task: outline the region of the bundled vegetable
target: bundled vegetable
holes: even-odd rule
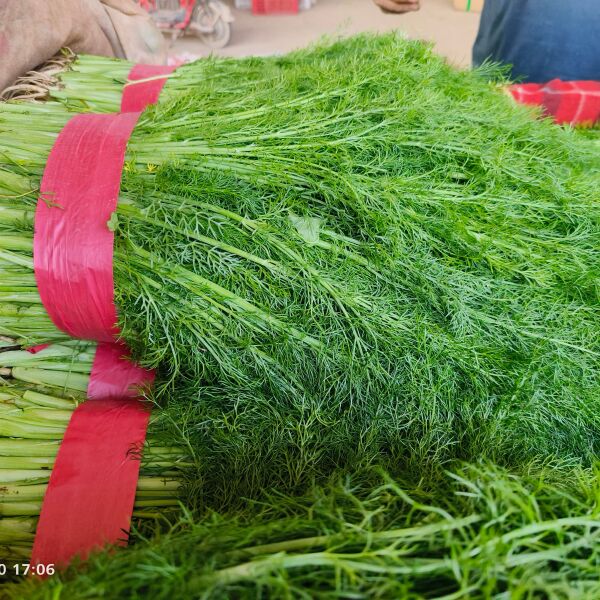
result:
[[[185,517],[169,533],[121,552],[96,556],[84,570],[76,568],[50,578],[42,588],[35,579],[6,590],[8,598],[61,599],[151,597],[158,599],[187,598],[300,598],[304,599],[357,598],[467,599],[472,598],[596,598],[600,593],[597,571],[600,554],[599,488],[597,474],[588,470],[567,471],[556,465],[519,476],[485,465],[466,466],[438,477],[433,490],[426,484],[416,485],[383,475],[338,477],[329,485],[298,498],[272,493],[266,502],[252,506],[242,514],[211,514],[196,523]]]
[[[147,79],[165,79],[165,85],[161,93],[161,100],[168,100],[183,92],[211,85],[214,103],[220,94],[229,102],[233,95],[243,97],[247,90],[251,92],[264,83],[268,85],[275,78],[282,77],[287,69],[296,70],[301,64],[303,69],[315,68],[348,68],[347,60],[357,53],[378,48],[371,37],[358,36],[346,40],[340,44],[319,44],[308,51],[304,49],[283,55],[265,58],[253,57],[234,59],[209,57],[190,64],[180,65],[175,72],[165,75],[155,75]],[[130,83],[128,79],[134,64],[123,60],[98,56],[83,55],[77,56],[65,48],[61,54],[50,60],[42,69],[24,77],[21,86],[16,86],[15,97],[31,100],[58,100],[76,112],[116,112],[120,110],[123,91]],[[405,53],[404,48],[397,48],[400,52]]]
[[[322,52],[313,51],[307,54],[304,50],[287,55],[265,59],[259,58],[233,59],[212,58],[203,59],[190,65],[182,65],[174,72],[165,76],[155,76],[159,79],[164,77],[166,82],[161,94],[161,99],[165,101],[182,93],[205,85],[210,81],[214,91],[230,96],[237,93],[242,99],[247,89],[253,90],[263,82],[267,83],[274,77],[279,77],[286,66],[335,60],[336,56],[331,56],[328,48],[324,48]],[[71,55],[64,63],[64,72],[55,73],[54,83],[49,89],[51,99],[61,101],[72,110],[98,112],[119,112],[123,91],[128,84],[128,77],[134,64],[126,61],[103,57],[82,55],[77,57]]]
[[[108,225],[115,230],[114,277],[121,335],[144,365],[159,368],[158,400],[173,397],[166,410],[173,422],[186,424],[186,436],[205,466],[200,481],[202,502],[220,508],[244,496],[259,497],[266,486],[297,491],[337,469],[379,463],[390,469],[422,471],[447,460],[485,456],[509,465],[540,458],[590,462],[597,454],[600,428],[599,228],[598,173],[589,167],[596,158],[573,134],[533,120],[488,83],[483,72],[457,72],[434,55],[428,46],[393,36],[365,36],[298,53],[287,59],[213,60],[187,66],[180,77],[202,76],[202,85],[165,93],[164,100],[144,113],[129,142],[118,209]],[[0,107],[0,332],[27,344],[62,339],[41,306],[32,269],[33,210],[48,151],[79,100],[42,106],[7,104]]]
[[[92,365],[94,346],[80,342],[68,342],[63,345],[56,345],[35,354],[19,350],[0,352],[0,556],[12,560],[29,557],[42,502],[57,452],[72,413],[78,403],[84,401]],[[156,442],[164,427],[156,414],[141,456],[142,460],[133,515],[135,519],[155,519],[178,509],[182,482],[182,470],[190,470],[193,466],[185,450],[172,444],[167,446]]]

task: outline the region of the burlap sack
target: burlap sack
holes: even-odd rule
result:
[[[75,52],[119,57],[151,64],[163,64],[166,60],[166,44],[150,18],[133,0],[0,0],[0,91],[14,82],[18,76],[34,68],[52,57],[63,47],[69,47]]]

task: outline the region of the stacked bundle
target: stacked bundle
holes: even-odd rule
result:
[[[92,365],[94,346],[83,342],[67,342],[63,345],[55,345],[36,354],[18,350],[6,350],[0,353],[0,413],[0,535],[0,555],[12,559],[27,559],[30,554],[38,515],[58,449],[74,409],[85,397]],[[193,468],[183,448],[156,444],[154,438],[166,428],[159,415],[155,413],[146,446],[143,451],[133,516],[137,519],[153,519],[175,509],[179,504],[178,495],[181,484],[181,470]]]
[[[108,224],[115,232],[114,265],[115,293],[122,336],[143,365],[159,369],[155,397],[166,420],[177,425],[180,439],[169,444],[188,446],[197,466],[190,473],[184,501],[221,510],[244,504],[240,497],[263,498],[267,488],[294,494],[340,470],[357,472],[374,463],[408,479],[436,473],[450,460],[488,458],[520,471],[532,462],[558,459],[565,464],[592,463],[600,440],[600,340],[598,291],[600,215],[597,156],[573,134],[535,120],[490,86],[483,72],[455,72],[422,44],[385,36],[357,38],[277,58],[207,61],[186,66],[168,81],[160,104],[144,112],[129,142],[118,208]],[[24,344],[63,340],[40,304],[32,268],[32,223],[39,182],[51,146],[74,109],[115,110],[128,66],[116,64],[108,78],[88,59],[65,78],[61,101],[43,106],[3,105],[0,117],[0,331]]]

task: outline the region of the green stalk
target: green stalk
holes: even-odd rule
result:
[[[73,372],[49,371],[44,369],[20,367],[14,367],[12,370],[12,377],[21,381],[45,386],[49,386],[61,388],[69,388],[78,391],[86,392],[89,382],[89,374],[71,373]]]

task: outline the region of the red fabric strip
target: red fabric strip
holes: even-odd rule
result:
[[[79,115],[70,120],[59,135],[49,156],[41,185],[41,194],[36,211],[34,246],[34,268],[42,302],[56,326],[74,337],[99,341],[88,387],[88,401],[77,407],[71,418],[55,462],[44,499],[34,541],[31,564],[66,566],[76,556],[82,559],[106,545],[126,545],[139,475],[140,458],[150,413],[147,407],[137,399],[139,388],[153,384],[155,373],[141,368],[129,360],[129,351],[123,344],[112,342],[118,333],[116,308],[114,303],[113,258],[114,235],[107,224],[116,209],[127,142],[144,107],[157,101],[166,77],[129,86],[124,92],[122,106],[125,115]],[[139,65],[132,69],[130,80],[139,80],[171,73],[176,67],[151,67]]]
[[[49,347],[51,345],[49,344],[42,344],[38,345],[26,348],[27,351],[32,354],[36,354],[41,351]]]
[[[79,405],[73,414],[59,450],[42,507],[31,558],[31,564],[66,566],[75,556],[84,559],[92,552],[108,544],[126,545],[140,467],[139,457],[144,443],[150,412],[138,400],[89,400]]]
[[[600,120],[600,81],[564,81],[556,79],[544,84],[522,84],[510,86],[510,91],[516,101],[526,104],[541,106],[544,110],[545,114],[552,117],[558,124],[583,125],[592,125]]]
[[[155,373],[141,367],[129,359],[130,355],[128,348],[124,344],[116,343],[98,343],[87,393],[89,400],[104,399],[115,399],[134,398],[139,396],[141,387],[149,388],[154,381]]]
[[[163,66],[138,64],[133,66],[128,77],[128,83],[124,86],[121,103],[121,112],[141,112],[149,105],[157,103],[161,92],[170,74],[178,67],[174,66]]]
[[[116,308],[114,304],[113,259],[114,235],[107,224],[116,209],[127,141],[139,117],[139,112],[114,115],[81,114],[72,118],[60,133],[50,153],[41,183],[41,195],[36,208],[34,246],[34,269],[41,299],[52,320],[60,329],[77,338],[109,342],[118,334]]]

